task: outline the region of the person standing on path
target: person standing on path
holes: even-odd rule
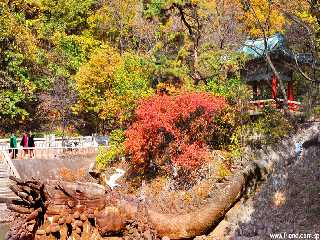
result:
[[[35,156],[34,149],[35,147],[34,136],[30,130],[28,137],[28,141],[29,155],[30,159],[34,157]]]
[[[12,159],[16,159],[18,153],[17,144],[17,139],[14,133],[12,133],[10,137],[10,148],[9,152],[11,156]]]
[[[24,159],[24,158],[28,153],[28,146],[29,138],[27,133],[25,132],[23,135],[22,139],[21,140],[20,144],[23,148],[22,155],[22,159]]]

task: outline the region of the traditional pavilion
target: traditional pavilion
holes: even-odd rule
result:
[[[258,39],[256,40],[247,40],[241,50],[244,54],[248,55],[249,59],[246,63],[244,68],[241,72],[241,77],[246,83],[252,87],[253,93],[253,104],[258,107],[262,107],[268,104],[280,108],[283,106],[284,99],[280,99],[283,95],[279,86],[279,81],[268,64],[265,59],[265,54],[266,52],[264,39]],[[312,65],[312,58],[311,54],[293,54],[285,45],[285,40],[282,34],[275,34],[275,35],[267,39],[267,49],[271,59],[285,86],[288,100],[289,110],[298,111],[301,109],[301,102],[295,101],[297,99],[294,93],[293,84],[293,73],[294,71],[292,66],[297,62],[303,65]]]

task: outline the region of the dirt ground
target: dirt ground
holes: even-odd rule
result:
[[[277,164],[274,171],[266,181],[261,186],[259,192],[252,198],[254,211],[251,216],[251,220],[246,223],[242,223],[236,231],[233,239],[240,240],[247,240],[245,239],[257,240],[272,239],[270,235],[280,233],[284,237],[279,239],[289,239],[289,234],[312,234],[310,238],[306,236],[300,235],[293,239],[317,239],[317,235],[313,234],[320,234],[320,146],[312,146],[304,151],[303,158],[299,160],[295,159],[291,159],[286,162],[281,162]]]

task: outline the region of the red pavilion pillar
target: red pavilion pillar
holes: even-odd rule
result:
[[[288,101],[292,101],[294,100],[293,91],[293,86],[292,81],[288,81],[287,84],[287,97]],[[289,109],[292,110],[293,110],[293,103],[288,103]]]
[[[277,80],[276,76],[273,75],[272,78],[272,98],[275,99],[277,98]]]
[[[277,79],[275,75],[273,75],[272,78],[272,99],[276,99],[277,97]],[[273,103],[272,106],[274,106],[276,109],[278,105],[276,102],[275,106]]]

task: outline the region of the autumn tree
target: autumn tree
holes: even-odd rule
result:
[[[88,18],[91,13],[90,9],[93,9],[96,2],[95,0],[85,0],[81,1],[73,0],[44,0],[39,2],[41,9],[41,18],[37,25],[38,30],[40,37],[44,40],[49,40],[47,39],[57,32],[69,34],[74,34],[79,35],[83,31],[88,28]]]
[[[139,17],[139,1],[135,0],[120,1],[118,0],[113,0],[109,1],[101,1],[100,3],[101,7],[92,15],[88,19],[90,25],[90,29],[97,38],[114,43],[119,49],[120,53],[124,52],[129,47],[133,47],[135,39],[134,38],[133,30],[136,18]]]
[[[125,53],[121,56],[115,49],[105,44],[94,53],[89,61],[81,67],[75,78],[79,95],[78,102],[75,109],[76,113],[85,112],[92,114],[102,122],[102,126],[113,129],[125,126],[131,118],[137,100],[153,92],[150,88],[149,73],[147,66],[147,60],[141,57],[131,53]]]
[[[185,91],[208,91],[224,96],[231,102],[241,96],[243,87],[239,74],[243,61],[238,50],[247,37],[255,38],[260,37],[265,39],[276,32],[284,33],[293,52],[310,52],[314,60],[310,69],[302,65],[295,65],[304,93],[310,81],[314,85],[310,99],[316,95],[316,86],[318,82],[319,24],[319,1],[249,0],[146,0],[109,0],[85,0],[81,1],[71,0],[10,0],[5,0],[0,3],[0,114],[2,126],[21,126],[39,121],[45,127],[48,122],[36,109],[44,110],[53,99],[70,91],[74,94],[76,105],[68,104],[66,111],[69,119],[73,112],[79,119],[79,123],[94,132],[96,127],[104,125],[109,128],[126,127],[133,115],[137,100],[156,92],[165,92],[171,95],[178,95]],[[56,86],[63,84],[64,93],[56,92]],[[52,104],[52,112],[60,112],[60,107]],[[263,58],[268,62],[268,50]],[[278,70],[273,68],[275,75]]]
[[[178,33],[171,32],[171,38],[182,47],[183,46],[185,47],[184,51],[190,51],[189,55],[183,57],[190,57],[190,66],[192,70],[192,76],[197,82],[199,77],[198,78],[196,71],[194,71],[194,66],[197,61],[198,57],[198,50],[203,29],[204,23],[209,16],[205,11],[206,7],[210,7],[210,3],[205,3],[205,1],[199,3],[191,1],[162,1],[159,5],[159,2],[151,0],[151,1],[146,3],[146,14],[151,17],[157,17],[164,27],[165,28],[171,27],[177,29]],[[183,47],[179,54],[183,56]],[[166,29],[163,29],[164,34]],[[204,9],[200,8],[204,6]],[[179,35],[179,31],[181,32]]]
[[[5,121],[4,125],[10,126],[20,121],[24,121],[34,109],[35,99],[35,93],[46,89],[48,82],[46,75],[46,68],[42,66],[43,56],[41,49],[37,46],[38,40],[27,24],[33,21],[38,17],[39,11],[39,7],[35,4],[22,1],[2,1],[0,5],[0,69],[0,116],[2,121]]]
[[[243,39],[241,31],[238,31],[239,26],[238,21],[235,21],[236,17],[237,6],[234,2],[229,0],[195,1],[159,1],[145,1],[145,16],[157,20],[161,23],[160,36],[161,36],[155,49],[159,59],[163,59],[163,55],[170,57],[168,61],[181,62],[181,67],[186,66],[188,70],[187,73],[188,77],[192,79],[195,84],[207,81],[207,76],[202,74],[202,72],[198,69],[199,65],[199,59],[203,59],[200,54],[206,54],[207,50],[218,51],[224,49],[235,49]]]
[[[43,120],[43,122],[49,122],[50,131],[60,127],[64,138],[66,128],[72,123],[77,126],[79,124],[75,121],[75,117],[72,112],[72,107],[76,102],[76,92],[74,88],[68,80],[69,79],[59,76],[53,80],[52,87],[50,91],[40,94],[39,98],[41,101],[37,109],[37,113],[39,118]]]

